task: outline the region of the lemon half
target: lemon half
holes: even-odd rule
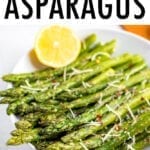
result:
[[[47,66],[53,67],[54,68],[58,68],[66,66],[74,61],[78,56],[80,52],[81,46],[81,42],[80,40],[72,30],[67,27],[57,25],[53,25],[53,26],[43,28],[39,33],[36,39],[35,44],[35,50],[37,57],[41,63]]]

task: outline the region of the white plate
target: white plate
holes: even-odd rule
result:
[[[122,31],[105,29],[87,29],[83,30],[79,30],[75,32],[82,38],[91,33],[96,33],[98,36],[100,41],[104,42],[109,41],[113,39],[116,39],[117,41],[117,49],[115,53],[115,55],[116,55],[128,52],[130,53],[139,54],[143,56],[148,64],[150,65],[150,42],[140,37],[130,33]],[[43,68],[43,66],[39,65],[37,61],[36,63],[34,60],[34,64],[32,59],[31,59],[29,53],[22,58],[20,60],[14,69],[13,72],[14,73],[28,72],[36,70]],[[15,122],[17,118],[16,117],[12,115],[11,118],[13,122]]]

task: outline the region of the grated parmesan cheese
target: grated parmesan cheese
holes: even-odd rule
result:
[[[102,55],[100,56],[105,56],[109,58],[111,58],[110,54],[109,54],[105,52],[99,52],[95,54],[91,57],[91,61],[94,61],[95,60],[97,56]]]
[[[133,145],[127,144],[127,150],[136,150],[131,146]]]
[[[102,92],[101,94],[100,92],[100,97],[98,101],[98,107],[101,107],[103,104],[103,100],[102,102],[103,96]]]
[[[150,102],[146,97],[145,100],[150,107]]]
[[[28,87],[31,87],[31,85],[27,79],[26,78],[25,82]]]
[[[63,80],[66,81],[67,75],[67,70],[65,66],[63,76]]]
[[[83,150],[88,150],[88,149],[84,143],[83,143],[81,139],[80,140],[80,145],[85,149]]]
[[[59,82],[55,82],[57,83],[53,83],[53,88],[54,90],[61,84]]]
[[[21,85],[20,87],[27,90],[34,91],[42,91],[42,92],[47,90],[49,88],[41,88],[43,89],[39,88],[34,88],[27,86],[25,86]]]
[[[82,84],[84,88],[88,88],[92,86],[88,83],[83,81],[82,80]]]
[[[110,138],[111,134],[114,130],[115,126],[113,126],[104,137],[103,139],[102,137],[102,141],[105,142],[108,138],[109,136]]]
[[[72,118],[76,118],[76,115],[70,107],[69,110],[71,112]]]
[[[133,148],[133,144],[134,145],[136,141],[135,136],[134,136],[130,139],[132,139],[132,143],[128,144],[127,145],[127,150],[136,150]]]
[[[81,74],[88,73],[93,71],[93,69],[89,69],[81,70],[74,68],[72,68],[73,72],[69,74],[70,79],[72,76]]]
[[[122,120],[120,115],[107,104],[106,103],[106,108],[107,106],[108,110],[115,114],[118,118],[121,124],[122,122]]]
[[[133,113],[128,104],[127,105],[127,109],[131,116],[134,121],[134,124],[136,122],[136,118]]]
[[[88,123],[87,122],[86,126],[100,126],[101,125],[100,122],[96,122],[92,121]]]

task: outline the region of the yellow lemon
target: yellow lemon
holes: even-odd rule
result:
[[[80,40],[75,34],[72,30],[67,27],[57,25],[53,25],[53,26],[43,28],[39,33],[36,39],[35,44],[35,50],[37,57],[41,63],[47,66],[54,67],[52,68],[57,68],[66,66],[71,63],[76,59],[80,52],[81,45],[81,41]]]

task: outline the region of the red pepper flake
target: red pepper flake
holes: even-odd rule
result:
[[[101,115],[97,115],[96,117],[96,121],[100,123],[101,125],[102,123],[102,116]]]
[[[129,63],[128,69],[131,69],[133,67],[133,63],[131,63],[130,65]]]
[[[144,101],[146,99],[143,97],[141,97],[141,100]]]
[[[124,92],[124,90],[120,90],[116,92],[114,96],[114,98],[118,98],[118,97],[122,96],[122,95]]]
[[[56,83],[56,80],[53,80],[50,82],[55,83]]]

